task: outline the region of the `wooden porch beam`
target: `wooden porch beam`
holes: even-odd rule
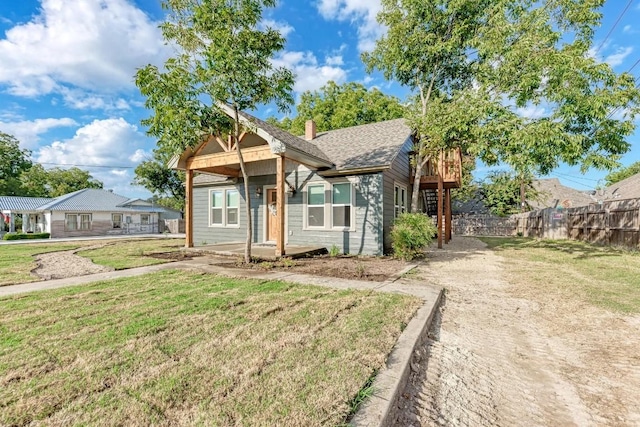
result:
[[[185,247],[189,248],[193,246],[193,170],[186,170],[186,184],[185,188],[186,192],[185,205]]]
[[[227,152],[229,151],[229,147],[227,145],[221,138],[219,135],[217,135],[214,137],[216,141],[225,152]]]
[[[216,167],[206,168],[199,169],[200,171],[212,173],[225,176],[237,178],[241,175],[239,170],[227,167],[221,166]]]
[[[452,235],[452,223],[451,225],[452,217],[451,194],[451,189],[447,188],[445,191],[445,243],[448,244],[451,239]]]
[[[284,201],[285,195],[285,159],[282,155],[277,157],[276,180],[277,200],[276,207],[277,234],[275,256],[279,257],[285,255],[285,214],[284,209],[285,205]]]
[[[238,144],[241,143],[244,138],[247,134],[247,132],[242,132],[238,140]],[[235,150],[236,148],[236,143],[233,143],[231,147],[231,151]]]
[[[239,163],[237,154],[234,150],[233,152],[229,152],[210,154],[192,157],[187,160],[187,170],[196,170],[221,166],[237,165]],[[272,153],[270,146],[261,146],[242,149],[241,150],[244,160],[246,163],[280,158],[280,156]]]

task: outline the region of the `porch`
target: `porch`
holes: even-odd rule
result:
[[[194,247],[188,247],[184,249],[187,251],[216,255],[240,257],[244,256],[245,242],[230,242]],[[317,255],[326,254],[328,250],[324,247],[311,245],[307,246],[293,245],[285,245],[284,250],[286,257],[295,259]],[[281,257],[275,255],[276,244],[253,244],[251,250],[251,256],[265,260],[276,260]]]

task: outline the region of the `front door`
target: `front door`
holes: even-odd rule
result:
[[[267,192],[267,241],[277,241],[277,189],[268,189]]]

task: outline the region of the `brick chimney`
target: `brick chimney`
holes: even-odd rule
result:
[[[314,121],[312,120],[307,120],[305,123],[305,138],[308,142],[309,141],[313,140],[316,136],[316,125]]]

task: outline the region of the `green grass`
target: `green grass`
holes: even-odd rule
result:
[[[640,253],[606,247],[595,246],[580,241],[560,240],[539,240],[524,238],[484,238],[480,239],[506,258],[511,280],[543,290],[551,295],[577,297],[589,303],[612,311],[632,314],[640,312]]]
[[[184,245],[184,239],[170,239],[121,240],[109,241],[79,241],[71,243],[43,243],[4,245],[0,246],[0,286],[38,281],[42,280],[30,272],[37,267],[35,256],[44,253],[72,250],[84,247],[104,244],[104,248],[81,251],[77,254],[91,259],[94,263],[119,269],[129,268],[164,263],[169,260],[150,257],[149,255],[156,253],[177,251]]]
[[[0,286],[18,283],[23,283],[41,280],[39,278],[30,274],[31,271],[37,267],[34,256],[38,254],[76,249],[88,244],[90,244],[86,242],[73,243],[17,244],[0,246]]]
[[[238,280],[191,272],[171,270],[147,275],[0,299],[0,425],[53,424],[76,425],[289,425],[336,425],[344,423],[355,401],[368,394],[367,379],[381,366],[401,331],[421,302],[417,298],[366,291],[345,291],[273,281]]]
[[[159,253],[174,252],[180,250],[184,245],[184,239],[155,239],[151,240],[135,240],[119,241],[111,243],[101,248],[80,251],[76,254],[90,259],[96,264],[111,267],[118,270],[164,263],[168,261],[165,259],[154,258],[149,255]]]

